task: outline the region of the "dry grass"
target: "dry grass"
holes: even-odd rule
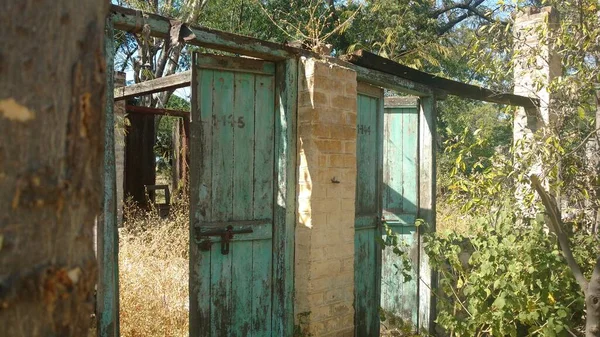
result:
[[[126,207],[125,213],[128,219],[124,224],[124,228],[120,229],[119,239],[120,324],[122,337],[152,336],[188,336],[189,317],[188,294],[188,225],[189,221],[187,205],[181,203],[172,208],[170,218],[161,220],[155,212],[144,212],[132,207]]]

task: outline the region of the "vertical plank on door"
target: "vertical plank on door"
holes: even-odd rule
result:
[[[201,127],[191,127],[190,159],[194,161],[190,166],[198,169],[190,170],[190,199],[191,209],[196,209],[196,214],[192,214],[190,219],[197,219],[201,222],[212,221],[212,210],[210,201],[212,196],[212,167],[211,163],[212,151],[212,128],[213,88],[214,71],[194,68],[192,82],[196,89],[196,96],[193,100],[192,115],[191,123],[198,123]],[[211,315],[210,311],[211,285],[210,279],[211,271],[211,252],[200,252],[195,241],[195,223],[191,222],[190,227],[190,327],[190,336],[210,337]]]
[[[212,133],[219,136],[213,137],[212,150],[212,213],[213,218],[219,221],[231,220],[233,215],[233,168],[234,164],[233,157],[233,128],[228,124],[234,100],[234,79],[233,73],[224,71],[215,71],[213,81],[213,109],[212,126],[220,131]],[[229,336],[231,331],[232,305],[232,285],[231,254],[221,255],[219,243],[211,247],[211,321],[212,329],[218,336]]]
[[[418,148],[418,114],[416,108],[401,108],[402,123],[401,134],[403,147],[402,166],[402,193],[404,201],[402,209],[404,213],[414,214],[417,210],[418,201],[417,184]]]
[[[226,127],[233,130],[233,189],[232,220],[244,220],[253,219],[253,199],[254,179],[249,178],[254,174],[254,104],[255,95],[254,75],[246,73],[234,73],[234,91],[233,112],[232,116],[227,115]],[[234,236],[235,244],[230,244],[230,257],[232,265],[232,281],[237,284],[232,286],[232,302],[231,329],[232,337],[252,336],[252,315],[248,314],[252,306],[252,288],[244,285],[250,285],[252,281],[252,273],[248,270],[247,261],[253,261],[253,244],[251,240],[245,241],[243,236]]]
[[[253,243],[252,287],[252,325],[254,333],[253,337],[271,337],[271,287],[272,253],[270,248],[272,244],[270,240],[258,240]],[[274,101],[274,78],[270,76],[263,76],[257,75],[255,81],[256,95],[254,111],[255,127],[254,136],[256,144],[254,148],[254,159],[257,165],[266,168],[274,168],[273,146],[275,110]],[[273,219],[273,169],[268,169],[254,171],[254,190],[253,205],[254,219]],[[267,303],[265,307],[262,303]]]

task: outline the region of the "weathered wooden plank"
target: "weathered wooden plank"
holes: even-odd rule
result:
[[[214,71],[212,91],[213,99],[213,107],[210,125],[213,129],[212,150],[211,162],[212,166],[212,196],[211,201],[213,221],[225,221],[232,220],[233,212],[233,171],[234,165],[233,154],[234,148],[233,127],[230,123],[234,100],[234,73],[222,71]],[[213,245],[211,251],[211,335],[228,336],[233,332],[232,317],[232,263],[231,255],[222,255],[220,245]]]
[[[255,77],[255,88],[256,94],[254,112],[255,125],[254,132],[255,145],[254,152],[254,159],[256,163],[266,168],[274,168],[274,160],[273,145],[274,139],[275,105],[274,89],[275,81],[274,76],[259,76]],[[253,210],[255,219],[266,218],[273,218],[273,172],[269,169],[254,170],[254,179],[255,183],[254,194],[254,203]]]
[[[434,320],[436,315],[435,302],[435,296],[432,295],[432,289],[436,289],[437,285],[436,273],[432,273],[427,256],[424,251],[423,234],[428,231],[435,231],[436,227],[436,210],[435,206],[436,190],[436,163],[435,159],[436,149],[436,131],[435,100],[434,96],[420,99],[419,124],[419,209],[418,216],[426,222],[428,226],[419,226],[419,283],[418,287],[419,297],[419,332],[432,331],[434,326]]]
[[[404,79],[437,89],[449,94],[472,99],[495,103],[527,107],[539,107],[539,99],[516,95],[508,93],[500,93],[492,90],[447,79],[420,71],[363,50],[359,50],[353,54],[346,56],[345,60],[363,67],[398,76]]]
[[[296,132],[298,60],[294,58],[277,63],[277,71],[275,137],[275,156],[276,160],[275,171],[276,181],[275,192],[276,204],[274,208],[274,239],[273,309],[272,336],[288,336],[292,334],[294,322],[293,312],[294,250],[295,207],[296,157]]]
[[[142,106],[126,105],[126,112],[135,114],[152,115],[163,115],[177,117],[181,117],[189,120],[191,113],[187,111],[169,109],[157,108],[153,108]]]
[[[256,74],[275,75],[275,64],[270,62],[266,62],[262,60],[251,59],[243,57],[220,56],[211,54],[204,54],[200,53],[198,56],[198,62],[201,67],[207,69],[224,70],[228,71],[241,72],[248,74]]]
[[[114,103],[113,99],[114,75],[114,54],[113,27],[111,21],[107,20],[105,32],[105,48],[107,83],[105,115],[104,144],[104,178],[103,215],[98,227],[98,243],[99,281],[97,287],[97,332],[99,337],[110,337],[119,335],[118,276],[118,243],[116,197],[116,174],[114,144]]]
[[[231,336],[234,327],[232,320],[233,299],[232,294],[232,254],[224,255],[221,252],[221,248],[220,244],[213,244],[210,251],[211,257],[210,265],[211,271],[211,285],[210,300],[211,304],[210,309],[211,313],[210,330],[207,335],[210,336]]]
[[[418,172],[418,123],[419,116],[416,108],[400,108],[403,121],[402,134],[403,153],[402,162],[402,174],[403,208],[402,206],[403,213],[415,214],[417,212],[418,198],[418,188],[417,184],[418,178],[417,172]]]
[[[212,210],[210,203],[212,196],[212,167],[211,163],[212,153],[212,108],[213,104],[212,89],[214,72],[210,70],[200,70],[196,65],[196,56],[194,55],[192,83],[192,119],[190,123],[191,140],[190,146],[190,203],[192,212],[190,216],[190,289],[190,337],[211,337],[210,325],[211,319],[210,303],[211,295],[211,252],[202,252],[193,238],[195,237],[194,223],[213,221]]]
[[[355,211],[355,306],[355,327],[357,336],[373,337],[379,335],[379,321],[378,317],[380,288],[379,255],[376,243],[375,236],[380,234],[378,223],[380,215],[380,195],[379,191],[380,175],[380,129],[379,121],[381,89],[359,83],[357,101],[357,173]]]
[[[375,242],[375,229],[358,230],[355,234],[355,302],[355,330],[356,336],[375,337],[379,335],[379,314],[378,316],[379,300],[377,293],[378,286],[376,284],[378,280],[376,272]],[[370,220],[374,223],[376,220],[373,216]]]
[[[274,139],[275,107],[275,80],[274,76],[256,75],[254,84],[256,95],[254,102],[254,117],[255,121],[254,136],[255,140],[254,155],[255,163],[266,169],[254,170],[254,201],[253,210],[255,219],[273,217],[274,193],[273,175],[274,161],[274,153],[273,149]],[[271,337],[272,326],[271,311],[272,296],[271,291],[272,287],[273,245],[273,223],[269,225],[270,233],[270,240],[254,240],[253,245],[252,284],[251,283],[253,297],[251,310],[253,337]]]
[[[197,26],[183,25],[180,34],[180,39],[186,38],[186,43],[199,46],[252,56],[268,60],[281,60],[298,55],[308,55],[310,52],[284,45],[262,40]],[[110,11],[110,16],[116,28],[122,30],[132,32],[140,32],[144,25],[148,24],[151,29],[151,36],[166,38],[170,38],[170,19],[155,14],[147,13],[133,9],[112,5]]]
[[[232,219],[233,201],[233,168],[234,164],[233,155],[233,128],[230,123],[231,113],[233,109],[234,93],[233,72],[215,71],[213,82],[213,110],[211,118],[211,122],[213,130],[213,147],[212,158],[213,186],[212,203],[214,220],[225,221]]]
[[[371,85],[398,91],[399,92],[416,96],[428,96],[433,95],[434,90],[428,86],[394,75],[384,72],[360,66],[347,61],[347,57],[343,55],[340,59],[334,58],[327,58],[328,61],[344,67],[352,69],[356,72],[357,80]]]
[[[271,278],[272,272],[272,262],[273,258],[272,249],[272,236],[267,240],[253,240],[253,255],[251,287],[252,295],[252,304],[250,312],[252,321],[252,337],[272,337],[271,330],[272,324],[271,311],[272,295],[271,297],[272,282]]]
[[[389,97],[385,97],[385,108],[404,107],[410,107],[417,108],[418,104],[418,97],[414,96],[391,96]]]
[[[385,198],[384,205],[384,216],[390,219],[402,212],[404,202],[402,186],[403,186],[403,177],[401,173],[402,169],[403,147],[403,138],[402,134],[403,120],[402,115],[397,113],[390,113],[390,109],[386,109],[385,117],[386,121],[384,128],[385,140],[384,146],[385,146],[384,189]]]
[[[158,92],[166,91],[189,86],[191,81],[191,71],[185,71],[183,72],[146,81],[127,86],[120,87],[114,89],[114,100],[121,100],[139,96],[146,95]]]
[[[234,73],[234,95],[233,118],[230,122],[232,123],[234,148],[233,155],[234,160],[233,169],[233,220],[240,220],[251,219],[253,215],[254,178],[253,178],[255,165],[254,158],[254,145],[255,137],[254,130],[255,126],[254,122],[255,90],[254,84],[255,76],[248,73]]]
[[[357,124],[357,176],[356,215],[376,215],[378,211],[377,196],[377,151],[378,147],[377,142],[377,114],[373,106],[377,99],[365,95],[359,94],[357,104],[358,109]]]
[[[368,84],[363,81],[358,81],[357,84],[357,91],[359,94],[369,96],[375,98],[379,98],[381,95],[382,88]]]
[[[253,316],[249,314],[252,307],[253,295],[253,274],[249,268],[254,260],[253,251],[253,241],[244,241],[231,244],[230,252],[232,269],[231,277],[232,287],[232,302],[231,323],[232,325],[229,336],[234,337],[240,337],[253,336]],[[266,252],[270,253],[271,249],[267,248]]]

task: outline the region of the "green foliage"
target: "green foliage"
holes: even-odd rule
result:
[[[157,168],[159,172],[166,176],[170,176],[171,168],[171,160],[173,157],[172,151],[173,151],[172,137],[174,124],[179,122],[180,118],[168,116],[162,116],[158,123],[158,127],[156,131],[156,141],[154,147],[154,152],[157,157]],[[175,110],[190,111],[191,107],[189,102],[175,95],[172,95],[167,103],[166,108]]]
[[[403,282],[408,282],[412,280],[412,271],[413,273],[412,263],[408,255],[408,251],[410,247],[404,240],[399,237],[398,233],[394,232],[388,224],[384,222],[383,225],[383,229],[384,235],[381,237],[376,237],[376,239],[382,249],[390,248],[399,259],[399,263],[393,265],[397,269],[397,274],[402,276]]]
[[[443,293],[438,300],[438,324],[448,331],[454,332],[455,336],[569,336],[569,331],[577,331],[583,324],[584,297],[563,258],[554,237],[545,233],[543,222],[531,221],[528,227],[514,228],[514,218],[507,214],[502,222],[479,231],[477,235],[465,236],[452,233],[446,237],[432,236],[427,237],[426,250],[432,265],[440,271],[439,287]],[[590,274],[599,240],[587,235],[577,235],[573,239],[576,257],[588,267],[586,271]]]

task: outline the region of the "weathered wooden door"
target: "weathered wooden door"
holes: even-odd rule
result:
[[[359,92],[357,100],[357,174],[355,216],[355,335],[361,337],[379,336],[379,281],[380,251],[376,238],[380,235],[381,201],[380,185],[381,179],[381,131],[383,107],[383,91],[378,88],[372,87],[359,83]]]
[[[393,316],[400,319],[407,325],[417,326],[419,308],[417,283],[417,276],[419,256],[418,249],[418,235],[415,223],[418,207],[418,125],[419,117],[416,98],[394,97],[387,97],[385,101],[383,152],[383,221],[399,236],[400,242],[412,265],[411,280],[406,283],[398,267],[403,266],[398,255],[394,254],[391,248],[386,248],[382,253],[381,306],[387,316]]]
[[[286,164],[276,161],[276,144],[279,116],[276,112],[276,97],[275,64],[258,60],[202,55],[195,55],[192,76],[193,100],[191,130],[190,200],[191,204],[190,246],[190,336],[223,337],[242,336],[276,336],[282,318],[273,307],[278,305],[280,292],[274,291],[280,279],[274,275],[274,254],[280,253],[274,244],[274,227],[283,225],[277,219],[276,181],[281,169],[286,169]]]

